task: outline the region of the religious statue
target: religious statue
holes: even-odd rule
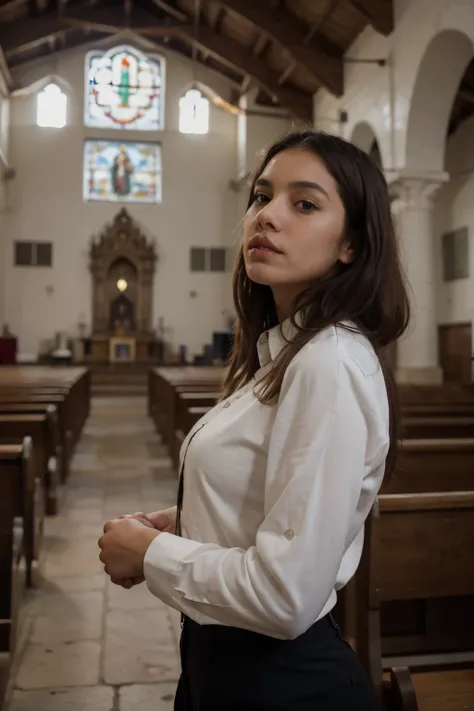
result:
[[[111,172],[113,192],[117,195],[128,195],[131,190],[131,175],[133,172],[133,166],[124,145],[121,145],[118,153],[113,162]]]
[[[135,330],[135,327],[132,302],[124,296],[122,295],[112,302],[111,309],[111,313],[109,327],[110,331],[116,335],[121,336]]]

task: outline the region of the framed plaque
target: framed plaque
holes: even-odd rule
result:
[[[131,362],[135,361],[136,355],[136,342],[135,338],[123,337],[114,337],[109,340],[109,362]]]

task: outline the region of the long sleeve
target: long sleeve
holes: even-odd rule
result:
[[[382,436],[375,445],[373,462],[368,459],[369,423],[377,420],[376,389],[372,388],[370,380],[351,358],[323,345],[319,345],[315,364],[315,350],[309,348],[291,363],[285,375],[270,436],[265,475],[264,516],[252,546],[246,550],[219,546],[162,534],[152,543],[145,557],[145,576],[150,591],[165,602],[199,622],[201,614],[217,622],[284,639],[299,636],[320,616],[331,597],[345,553],[359,534],[380,484],[387,446]]]

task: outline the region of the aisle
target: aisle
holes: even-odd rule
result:
[[[23,615],[24,623],[14,673],[15,684],[8,711],[128,711],[139,707],[141,711],[170,711],[179,670],[178,646],[179,616],[151,595],[144,584],[128,592],[107,581],[98,557],[97,540],[105,521],[126,512],[157,509],[174,503],[177,482],[145,412],[145,400],[140,398],[94,400],[91,416],[75,455],[63,513],[47,521],[45,545],[40,567],[41,575],[38,589],[29,595]]]

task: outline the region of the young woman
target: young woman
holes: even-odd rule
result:
[[[408,325],[408,304],[391,217],[388,190],[382,174],[366,154],[340,138],[307,130],[286,136],[274,144],[265,157],[252,186],[234,278],[234,297],[237,319],[235,339],[222,401],[191,431],[182,448],[179,507],[109,522],[99,543],[103,563],[114,581],[127,587],[146,579],[150,592],[183,613],[182,672],[175,703],[175,711],[371,711],[377,708],[368,682],[351,648],[343,641],[330,614],[339,591],[355,573],[361,556],[364,523],[385,476],[393,467],[397,441],[397,409],[395,385],[383,359],[383,349],[398,338]]]

